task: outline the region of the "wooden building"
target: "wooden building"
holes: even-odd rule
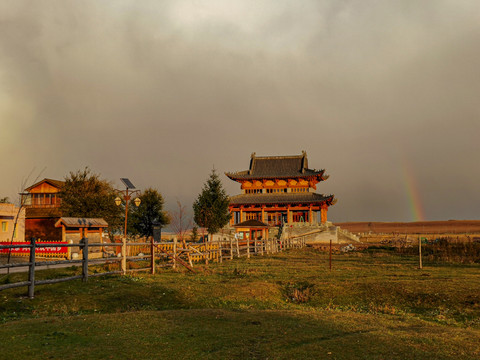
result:
[[[86,218],[62,217],[56,222],[55,227],[61,229],[62,237],[62,241],[75,244],[79,244],[83,238],[88,238],[89,243],[103,243],[103,231],[108,228],[108,223],[102,218]],[[77,257],[81,257],[81,251],[80,247],[71,247],[68,252],[68,258]],[[89,253],[96,254],[98,255],[94,257],[100,257],[103,250],[106,250],[102,247],[89,247]],[[107,251],[114,248],[107,248]]]
[[[268,225],[260,221],[254,219],[252,220],[248,220],[238,224],[234,225],[235,229],[236,238],[240,240],[257,240],[268,239],[269,235],[268,230]]]
[[[257,220],[272,226],[280,226],[284,224],[300,223],[300,222],[312,224],[323,223],[327,221],[328,207],[335,203],[334,195],[323,195],[315,192],[318,183],[329,178],[323,170],[315,170],[308,167],[307,153],[303,151],[301,155],[291,156],[271,156],[257,157],[254,152],[251,157],[249,170],[237,172],[226,173],[227,177],[241,184],[241,194],[231,197],[229,209],[232,215],[230,225],[235,225],[250,220]]]
[[[25,207],[25,239],[28,240],[32,237],[43,240],[51,240],[57,241],[62,240],[62,229],[54,227],[61,215],[59,209],[61,200],[59,194],[64,184],[64,181],[55,180],[46,178],[27,188],[22,196],[22,202]]]

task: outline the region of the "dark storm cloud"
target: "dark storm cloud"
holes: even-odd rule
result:
[[[477,218],[480,194],[476,189],[480,171],[476,161],[480,149],[476,137],[480,129],[477,95],[480,89],[480,24],[477,17],[480,7],[476,1],[311,1],[293,2],[115,1],[8,1],[0,3],[0,151],[10,155],[12,161],[3,165],[0,196],[13,196],[23,178],[33,169],[47,167],[43,177],[59,178],[87,165],[112,181],[127,175],[138,187],[155,186],[164,194],[171,208],[177,199],[190,205],[213,166],[220,172],[246,169],[251,151],[261,155],[297,154],[307,149],[311,167],[327,169],[331,179],[319,185],[318,192],[335,193],[340,200],[331,210],[332,220],[411,220],[403,164],[408,163],[415,177],[428,219]],[[238,192],[239,187],[224,177],[224,183],[231,195]]]

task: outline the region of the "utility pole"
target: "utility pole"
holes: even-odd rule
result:
[[[423,268],[422,263],[422,239],[423,238],[419,237],[419,269],[422,269]]]
[[[332,241],[330,238],[329,254],[329,268],[331,272],[332,269]]]

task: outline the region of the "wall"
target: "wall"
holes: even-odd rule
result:
[[[55,224],[58,219],[26,219],[25,222],[26,229],[25,232],[25,239],[29,239],[32,237],[46,241],[52,241],[50,240],[58,241],[62,240],[62,228],[55,228]]]
[[[0,242],[12,241],[13,232],[15,220],[19,209],[13,204],[0,204]],[[22,209],[19,215],[16,228],[16,235],[13,239],[13,241],[17,242],[23,242],[25,239],[25,209]],[[5,226],[5,231],[3,231],[3,226]],[[3,222],[5,225],[1,226]]]

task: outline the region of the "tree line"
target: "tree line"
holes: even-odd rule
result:
[[[132,235],[153,236],[155,226],[166,227],[169,223],[175,232],[183,239],[184,232],[193,225],[193,241],[198,235],[197,226],[205,228],[209,234],[215,234],[229,222],[231,216],[228,209],[229,199],[216,172],[213,169],[193,205],[193,218],[195,225],[188,218],[185,207],[178,203],[178,211],[173,211],[169,213],[164,210],[164,199],[160,192],[152,187],[143,190],[138,197],[140,201],[139,207],[135,206],[132,198],[128,206],[128,225],[127,232]],[[119,193],[110,181],[101,178],[99,174],[94,173],[88,167],[82,170],[71,172],[64,178],[65,182],[60,194],[62,200],[60,207],[62,216],[69,217],[104,218],[109,225],[109,234],[121,233],[125,219],[125,199],[119,207],[114,203]]]

